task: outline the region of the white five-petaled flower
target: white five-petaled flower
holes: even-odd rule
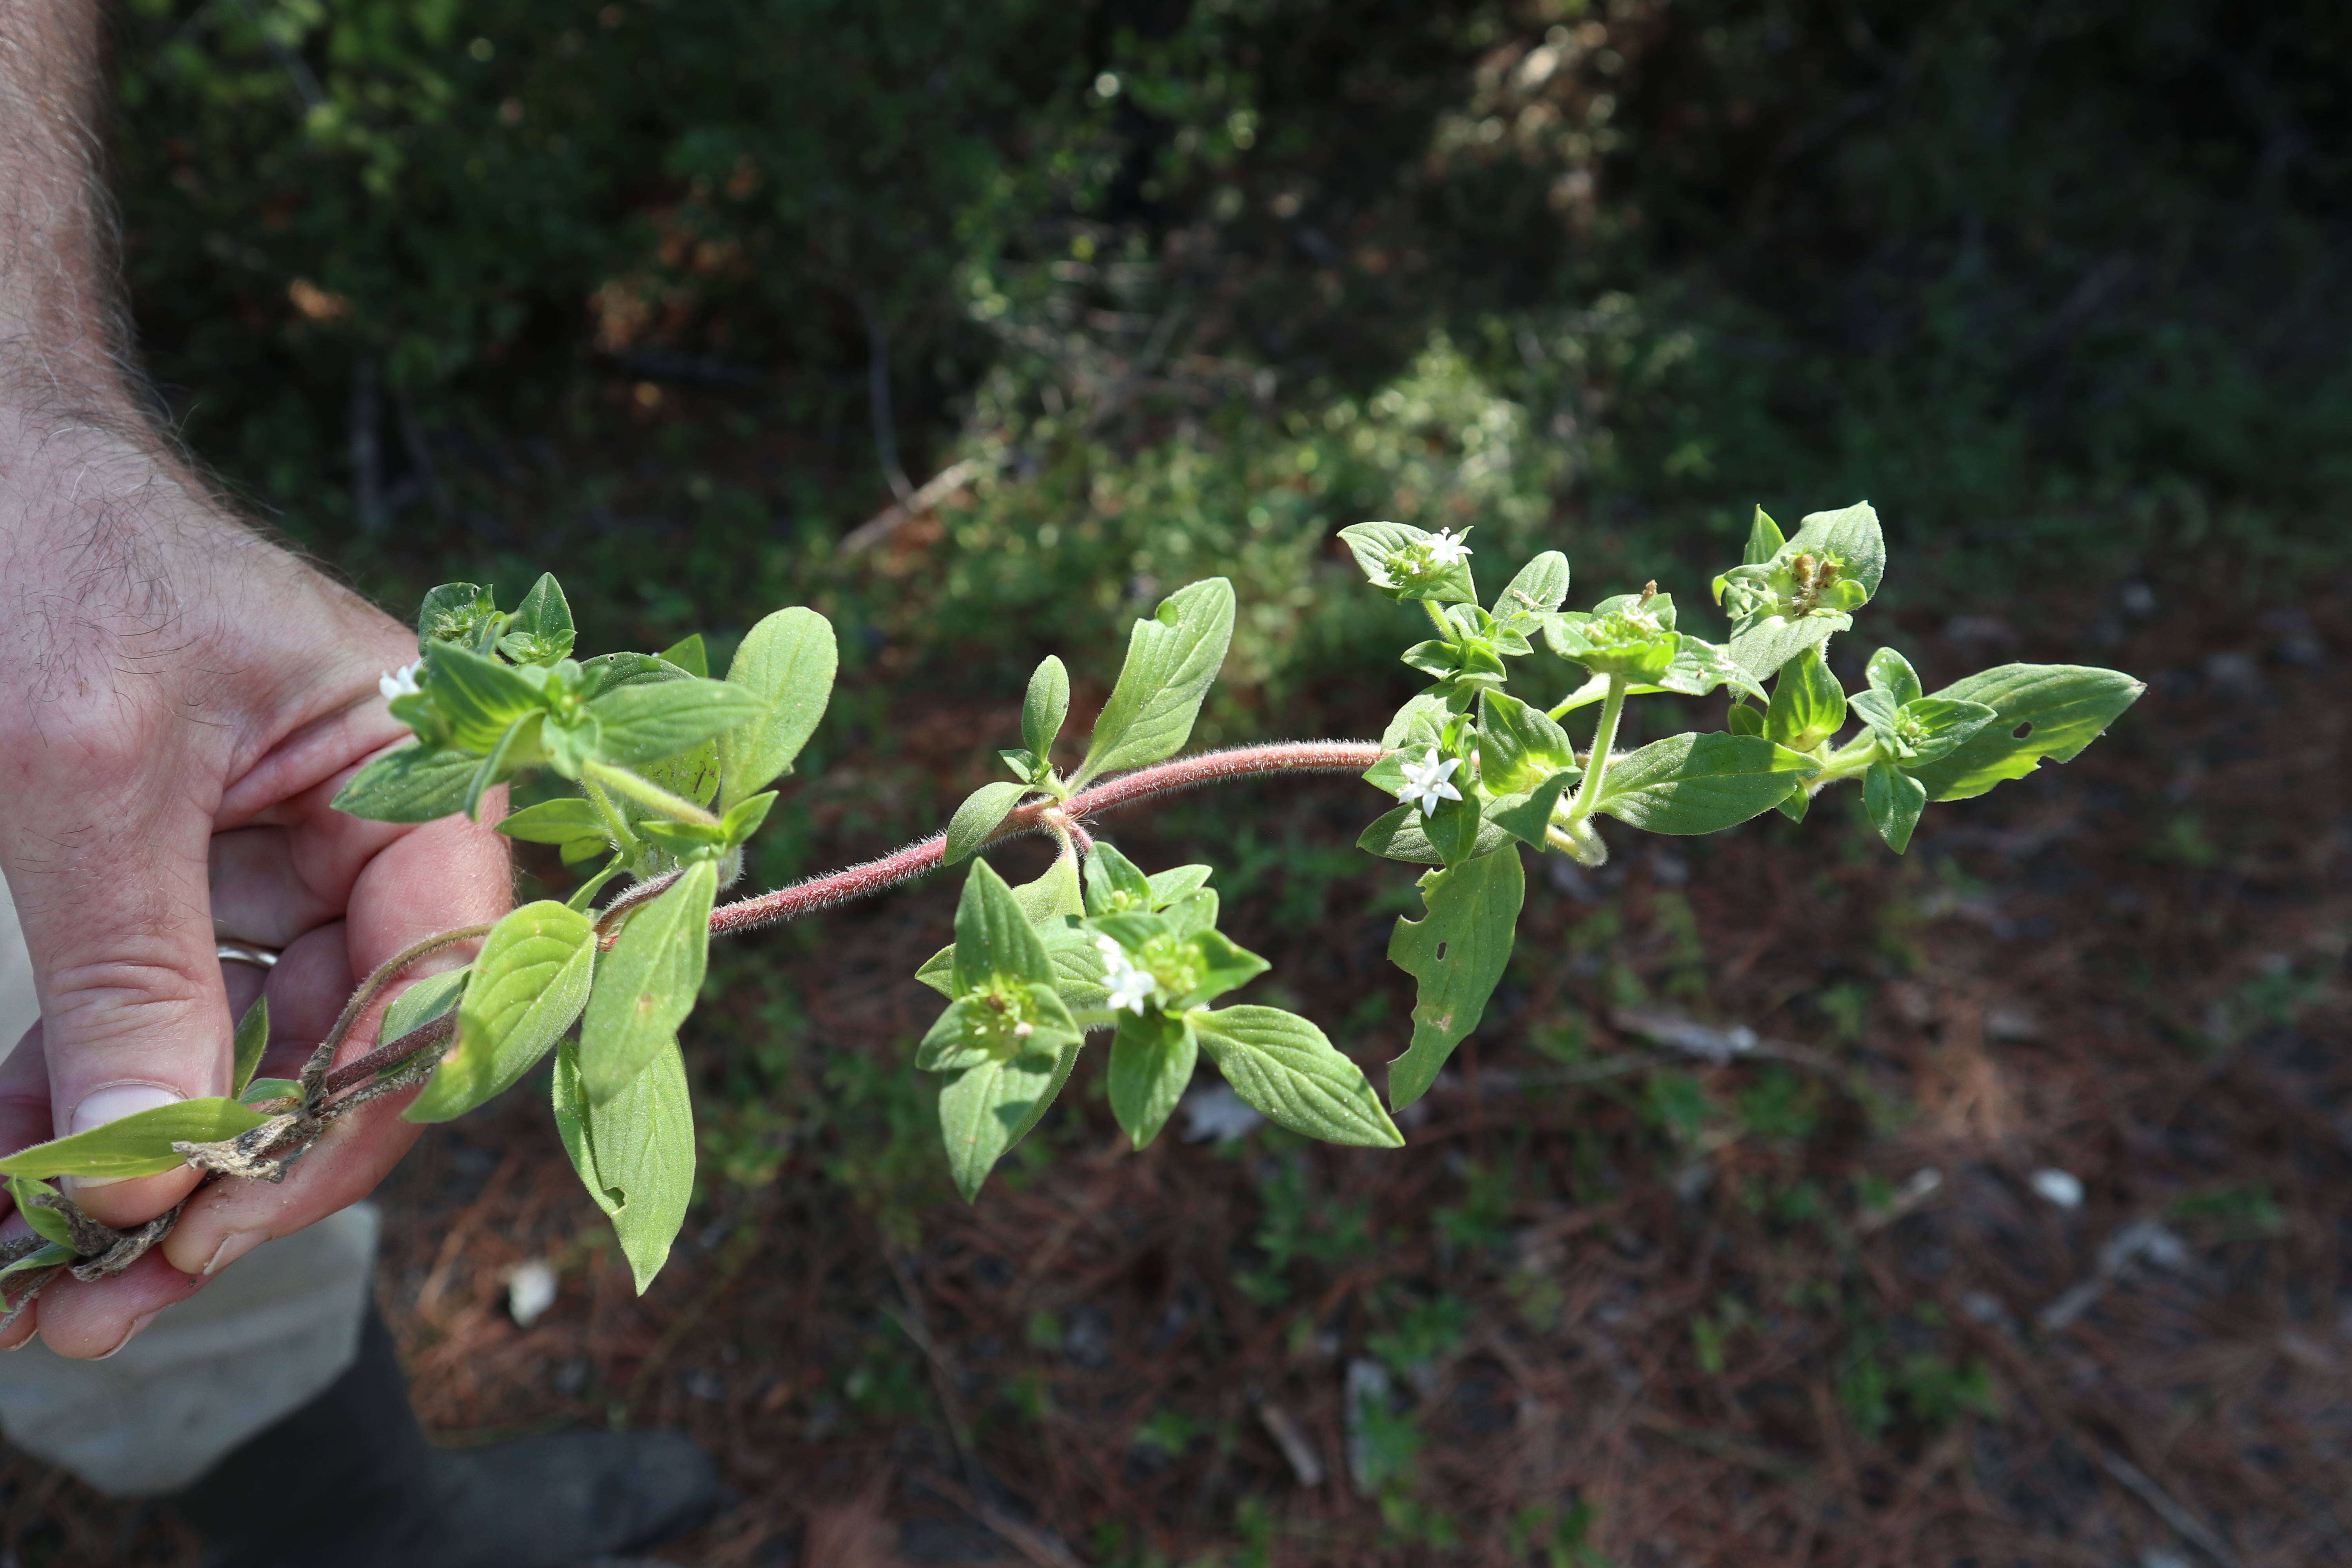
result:
[[[1464,541],[1469,530],[1465,529],[1460,535],[1454,534],[1452,531],[1442,529],[1426,545],[1432,561],[1440,565],[1450,565],[1466,560],[1473,552]]]
[[[1105,983],[1108,990],[1108,1004],[1114,1010],[1125,1009],[1140,1016],[1159,988],[1157,979],[1150,972],[1136,965],[1118,940],[1106,935],[1097,937],[1097,945],[1106,961]]]
[[[1441,799],[1462,800],[1461,791],[1446,780],[1461,765],[1458,758],[1441,758],[1438,750],[1432,746],[1421,763],[1405,763],[1402,768],[1405,783],[1397,792],[1400,800],[1411,804],[1418,802],[1425,818],[1433,815]]]
[[[384,673],[380,676],[379,688],[382,696],[388,701],[402,696],[418,694],[421,689],[415,678],[420,664],[412,662],[394,672]]]

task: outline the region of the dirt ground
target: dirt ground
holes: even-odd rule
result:
[[[2352,1563],[2352,1060],[2346,1058],[2348,809],[2339,613],[2196,607],[2133,616],[2129,594],[2111,607],[1903,628],[1930,682],[2001,658],[2082,658],[2144,676],[2147,697],[2078,762],[1929,816],[1903,860],[1865,841],[1840,810],[1755,824],[1711,843],[1631,839],[1601,874],[1535,866],[1515,964],[1496,1005],[1391,1152],[1315,1149],[1265,1131],[1128,1152],[1087,1069],[1049,1124],[1052,1159],[1017,1163],[967,1210],[948,1191],[903,1063],[936,1000],[904,977],[946,937],[954,889],[943,882],[826,917],[821,959],[804,933],[749,937],[739,963],[782,978],[731,989],[700,1028],[710,1180],[668,1271],[641,1300],[531,1095],[432,1133],[389,1186],[380,1289],[430,1429],[458,1445],[578,1422],[683,1427],[722,1458],[736,1500],[710,1527],[661,1553],[677,1565],[964,1563],[1836,1565]],[[1330,780],[1102,825],[1148,867],[1207,857],[1219,822],[1252,821],[1228,929],[1273,961],[1279,987],[1367,1061],[1395,1053],[1410,995],[1381,956],[1409,870],[1334,857],[1374,812],[1362,784]],[[193,1563],[179,1527],[12,1458],[0,1464],[0,1563]],[[971,773],[994,736],[940,723],[867,775],[824,775],[813,853],[830,864],[888,847],[878,830]],[[560,1270],[556,1304],[527,1330],[507,1313],[507,1271],[539,1258]],[[1754,1030],[1756,1048],[1717,1063],[1677,1020]]]

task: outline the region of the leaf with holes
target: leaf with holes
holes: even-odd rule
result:
[[[1524,874],[1517,847],[1507,843],[1499,850],[1423,876],[1420,882],[1427,914],[1419,921],[1399,918],[1388,949],[1390,960],[1419,981],[1409,1049],[1391,1064],[1390,1106],[1398,1110],[1421,1097],[1456,1046],[1475,1026],[1509,957],[1524,892]]]
[[[2117,671],[2091,667],[2010,664],[1970,676],[1934,694],[1937,698],[1983,704],[1996,716],[1951,753],[1914,771],[1933,801],[1967,799],[2034,771],[2044,757],[2062,763],[2073,760],[2145,690],[2144,683]]]

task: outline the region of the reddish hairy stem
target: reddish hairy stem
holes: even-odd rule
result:
[[[1360,773],[1378,762],[1385,750],[1374,741],[1327,741],[1260,744],[1175,760],[1109,779],[1075,795],[1065,804],[1040,799],[1015,809],[988,842],[1040,830],[1045,813],[1055,809],[1071,820],[1207,784],[1272,774]],[[879,892],[939,868],[945,835],[934,835],[878,859],[717,909],[710,919],[712,934],[722,934],[785,921]]]

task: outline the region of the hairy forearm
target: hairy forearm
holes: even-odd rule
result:
[[[0,399],[65,415],[111,416],[126,408],[116,353],[119,339],[110,209],[100,177],[99,112],[101,6],[93,0],[7,0],[0,5]]]

